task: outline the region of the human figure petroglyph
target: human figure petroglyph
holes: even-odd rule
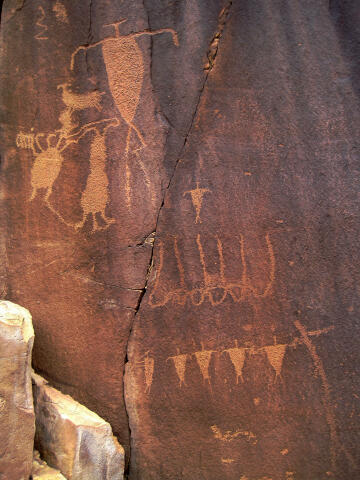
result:
[[[95,128],[95,135],[92,141],[90,149],[90,172],[88,176],[85,189],[81,197],[81,205],[83,212],[82,220],[75,225],[76,229],[82,228],[90,215],[92,217],[93,225],[92,232],[99,230],[103,230],[116,221],[112,218],[107,217],[106,212],[106,208],[109,200],[108,187],[109,182],[107,174],[105,170],[106,162],[106,133],[107,129],[118,125],[118,121],[116,118],[104,128],[100,134],[99,127]],[[104,223],[99,225],[97,214]]]
[[[185,385],[186,368],[189,366],[188,359],[193,356],[197,362],[204,380],[211,383],[209,368],[212,355],[229,355],[230,360],[234,368],[236,376],[236,384],[238,384],[239,377],[244,384],[243,369],[246,361],[253,355],[265,355],[275,374],[274,383],[281,374],[285,354],[287,349],[294,348],[306,343],[304,337],[300,336],[287,343],[278,344],[278,343],[260,346],[240,346],[237,339],[234,340],[235,345],[228,348],[220,349],[204,349],[203,345],[201,349],[190,353],[182,353],[177,348],[177,354],[167,358],[166,362],[170,360],[173,362],[177,376],[179,379],[179,387]],[[308,338],[317,337],[331,331],[335,328],[332,326],[318,330],[307,331]]]
[[[144,365],[143,366],[144,370],[145,388],[145,392],[148,393],[150,392],[153,380],[155,362],[154,358],[150,355],[150,351],[146,351],[144,355],[143,360],[137,363]]]
[[[54,184],[59,175],[64,159],[62,153],[71,143],[78,143],[81,138],[91,131],[96,130],[100,127],[110,123],[106,128],[118,124],[118,118],[112,118],[86,124],[70,135],[66,130],[61,130],[56,133],[49,133],[27,134],[21,131],[16,138],[16,145],[20,148],[26,148],[31,150],[35,158],[31,171],[31,182],[32,192],[29,201],[33,201],[41,190],[45,190],[43,200],[49,209],[64,223],[68,226],[74,228],[79,228],[78,224],[74,224],[67,222],[57,210],[52,205],[49,199],[53,191]],[[103,202],[108,199],[107,190],[101,201],[97,196],[97,203],[93,206],[100,209],[93,211],[95,215],[98,211],[101,215],[104,211]],[[90,209],[89,195],[87,195],[82,205],[85,209],[86,215],[93,213]],[[97,186],[107,184],[102,175],[99,179]],[[103,219],[108,227],[112,222],[112,220],[103,215]],[[93,201],[95,198],[96,193],[93,193]]]
[[[264,350],[269,362],[273,368],[275,372],[275,380],[280,378],[284,357],[287,345],[283,344],[275,344],[264,347]]]
[[[40,30],[34,37],[35,39],[40,40],[47,40],[48,38],[49,37],[44,34],[48,31],[48,26],[42,23],[46,16],[45,13],[44,9],[42,6],[38,6],[38,9],[40,13],[40,17],[39,18],[35,24],[37,26],[41,29]]]
[[[169,28],[158,29],[154,31],[146,30],[130,33],[126,35],[120,35],[119,26],[128,19],[124,19],[104,26],[114,28],[114,35],[103,39],[91,45],[81,45],[72,54],[70,65],[70,69],[73,70],[76,55],[81,51],[85,51],[98,46],[101,46],[104,61],[108,79],[109,88],[114,102],[121,117],[128,126],[125,149],[125,156],[126,160],[125,169],[125,187],[126,201],[129,208],[131,204],[131,171],[129,163],[129,156],[131,135],[133,132],[139,143],[139,147],[134,150],[136,152],[146,147],[146,143],[143,135],[134,122],[134,118],[139,104],[142,87],[144,79],[144,62],[142,52],[138,45],[136,40],[138,37],[146,35],[151,36],[168,33],[172,35],[173,43],[178,46],[178,39],[177,34],[173,29]],[[144,174],[146,185],[154,199],[150,182],[150,175],[147,168],[137,154],[135,158]]]
[[[238,346],[238,342],[239,341],[235,340],[235,347],[224,350],[222,353],[226,353],[228,354],[233,365],[235,369],[236,375],[236,381],[237,385],[238,383],[239,377],[243,383],[244,382],[242,374],[243,369],[245,361],[246,352],[246,348],[239,348]]]
[[[199,233],[196,238],[196,243],[203,277],[202,286],[197,288],[189,289],[185,287],[185,274],[176,237],[173,240],[173,248],[177,263],[179,278],[179,287],[163,293],[159,297],[159,289],[162,271],[164,264],[164,245],[162,241],[159,241],[159,261],[154,286],[148,297],[149,304],[152,308],[161,307],[171,301],[175,304],[184,305],[188,299],[193,305],[198,306],[202,305],[206,299],[213,306],[217,306],[223,303],[228,296],[236,303],[238,303],[248,300],[261,299],[267,297],[270,293],[275,280],[275,272],[276,264],[274,252],[271,240],[269,234],[265,234],[265,240],[269,267],[266,283],[262,290],[253,285],[248,276],[247,261],[245,253],[245,242],[243,234],[239,236],[240,249],[242,269],[240,277],[237,281],[229,281],[226,277],[226,269],[223,251],[223,244],[220,238],[217,238],[217,248],[219,261],[218,274],[209,274],[206,262],[206,255],[202,239]]]
[[[195,357],[200,369],[203,379],[204,382],[208,381],[210,385],[211,384],[209,371],[210,361],[211,363],[212,354],[216,351],[214,350],[206,350],[202,347],[203,348],[199,351],[194,352]]]
[[[180,354],[178,348],[178,354],[174,356],[168,357],[167,361],[172,360],[174,364],[176,371],[178,377],[180,382],[179,386],[185,385],[185,376],[186,364],[188,355],[186,354]]]
[[[190,195],[196,214],[195,223],[202,223],[200,216],[203,201],[203,197],[206,193],[210,193],[211,191],[209,189],[205,188],[200,188],[199,186],[199,182],[196,182],[196,189],[190,190],[187,191],[183,193],[183,196]]]

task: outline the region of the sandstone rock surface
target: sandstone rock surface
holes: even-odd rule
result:
[[[0,220],[6,232],[6,251],[9,265],[4,290],[32,312],[36,334],[33,357],[34,368],[42,373],[56,386],[110,422],[122,445],[129,451],[129,429],[123,398],[123,374],[128,338],[136,309],[145,287],[159,208],[190,124],[204,76],[203,57],[216,25],[218,2],[177,2],[172,7],[158,1],[99,2],[64,0],[46,2],[6,0],[2,10],[0,83],[1,87],[0,134],[1,175],[5,189],[3,199],[5,213]],[[190,22],[195,9],[202,18],[201,24]],[[148,14],[155,8],[150,25]]]
[[[9,301],[0,301],[0,480],[27,480],[31,472],[35,426],[33,402],[31,383],[31,354],[34,338],[31,316],[27,310]]]
[[[125,457],[124,450],[113,435],[110,425],[97,415],[68,396],[49,386],[45,380],[33,373],[33,384],[36,419],[36,429],[35,444],[44,459],[49,465],[58,469],[69,480],[123,480]]]
[[[360,429],[359,382],[359,210],[359,15],[358,0],[137,0],[120,2],[59,0],[53,1],[5,1],[2,18],[1,86],[1,157],[8,265],[5,291],[33,312],[36,335],[33,364],[54,384],[109,421],[129,454],[130,448],[129,414],[131,433],[130,480],[329,480],[360,478],[358,433]]]
[[[203,64],[207,72],[192,125],[161,209],[154,242],[153,269],[131,333],[125,382],[132,441],[130,480],[220,480],[343,480],[360,478],[360,449],[357,437],[360,430],[360,360],[359,337],[360,285],[359,106],[360,9],[357,1],[236,0],[227,2],[217,1],[217,25]],[[196,11],[190,19],[203,22]]]
[[[39,453],[35,450],[34,454],[32,470],[32,480],[67,480],[59,471],[48,466],[47,463],[41,460]]]

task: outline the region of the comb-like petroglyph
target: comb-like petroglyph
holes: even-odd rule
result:
[[[225,247],[221,239],[217,237],[217,248],[219,260],[218,274],[208,272],[205,246],[200,233],[195,238],[203,280],[203,286],[190,289],[185,286],[185,272],[178,244],[177,235],[173,236],[173,249],[177,264],[179,287],[175,289],[170,289],[161,283],[162,273],[164,266],[164,241],[159,240],[158,247],[159,251],[155,282],[148,298],[149,305],[153,308],[163,307],[169,302],[183,306],[187,301],[194,306],[201,306],[206,300],[213,306],[217,306],[223,303],[229,297],[233,302],[238,303],[248,300],[259,300],[269,295],[274,284],[276,271],[276,261],[273,247],[269,233],[265,237],[265,241],[268,266],[268,273],[265,286],[262,290],[252,283],[248,275],[247,260],[245,253],[245,239],[241,233],[238,238],[242,264],[238,281],[226,279],[226,268],[223,251]]]

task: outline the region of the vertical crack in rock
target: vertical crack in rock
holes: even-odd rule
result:
[[[92,31],[92,10],[93,0],[90,0],[89,3],[89,25],[88,30],[87,43],[84,45],[89,46],[91,43],[93,38]],[[87,71],[87,75],[90,76],[88,61],[88,51],[86,48],[85,53],[85,62]]]
[[[220,40],[224,30],[232,4],[232,0],[230,0],[221,11],[218,18],[218,27],[215,34],[212,39],[209,49],[207,53],[208,62],[204,69],[208,72],[213,68],[217,54]]]
[[[92,6],[93,0],[90,0],[89,5],[89,23],[88,34],[88,38],[87,43],[90,44],[92,40]]]
[[[160,214],[165,202],[165,198],[174,178],[178,165],[185,148],[194,123],[210,72],[214,66],[216,57],[218,53],[219,45],[226,24],[228,20],[231,7],[234,0],[230,0],[222,9],[218,17],[218,22],[216,31],[212,39],[207,53],[208,63],[204,68],[205,74],[191,119],[189,127],[185,136],[184,141],[167,185],[164,191],[163,197],[157,215],[154,231],[145,241],[151,237],[151,242],[152,248],[149,262],[144,282],[144,286],[139,296],[138,301],[132,321],[130,326],[125,356],[123,376],[124,405],[128,421],[129,437],[130,441],[129,450],[129,456],[124,478],[128,478],[131,460],[131,430],[128,411],[126,403],[125,392],[125,373],[126,365],[129,361],[128,356],[128,349],[136,317],[139,311],[148,286],[148,282],[153,265],[154,259],[154,246]],[[152,81],[152,65],[153,41],[151,38],[150,66],[151,83]],[[150,28],[149,15],[146,8],[145,0],[143,0],[143,4],[148,20],[148,28]]]

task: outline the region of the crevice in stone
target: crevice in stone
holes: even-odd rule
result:
[[[89,23],[88,32],[87,41],[86,45],[89,46],[91,43],[93,38],[92,31],[92,10],[93,0],[90,0],[89,3]],[[88,61],[88,52],[89,51],[85,50],[85,62],[88,76],[90,75]]]
[[[142,304],[148,285],[149,278],[153,267],[154,259],[154,249],[158,224],[161,212],[164,205],[167,193],[172,183],[179,163],[185,148],[197,115],[201,100],[210,72],[213,68],[218,51],[219,45],[230,11],[233,1],[230,0],[221,11],[218,18],[218,23],[216,32],[213,37],[207,55],[209,62],[211,57],[211,68],[204,68],[205,76],[199,92],[195,107],[192,115],[189,127],[184,138],[184,141],[166,187],[164,190],[163,197],[157,214],[154,231],[152,233],[152,249],[143,288],[139,296],[133,319],[130,326],[126,348],[123,376],[124,394],[124,405],[128,421],[130,450],[127,466],[125,472],[125,478],[128,478],[131,462],[131,430],[125,396],[125,371],[126,365],[129,361],[128,354],[128,349],[133,330],[134,324],[138,313]],[[152,60],[153,44],[151,44],[150,72],[152,65]],[[143,0],[143,5],[146,12],[145,0]]]
[[[93,0],[90,0],[89,5],[89,21],[88,36],[87,43],[90,44],[92,40],[92,8]]]
[[[233,2],[230,0],[221,11],[218,18],[218,27],[213,37],[208,50],[207,54],[208,62],[204,69],[209,72],[214,66],[215,61],[217,54],[220,40],[222,36],[225,26],[227,22],[231,7]]]
[[[15,8],[15,11],[21,11],[25,4],[26,0],[17,0],[17,4]],[[3,1],[1,1],[1,6],[3,3]]]

